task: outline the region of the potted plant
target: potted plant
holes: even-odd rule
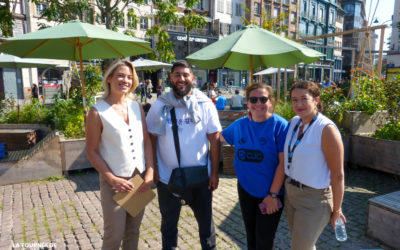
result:
[[[365,81],[365,78],[358,82],[360,86],[356,86],[356,93],[358,88],[361,92],[359,106],[365,107],[365,112],[369,113],[371,119],[377,126],[376,132],[365,135],[352,135],[351,139],[350,156],[349,160],[352,164],[367,167],[386,172],[400,175],[400,141],[400,84],[400,76],[398,75],[389,80],[372,78],[372,80]],[[376,114],[384,109],[386,110],[380,114],[384,114],[384,118],[380,118]],[[345,105],[358,103],[355,101],[348,101]]]

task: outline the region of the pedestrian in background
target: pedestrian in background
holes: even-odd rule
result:
[[[217,102],[216,100],[216,106],[217,110],[225,110],[225,106],[227,101],[226,96],[225,98],[222,94],[222,92],[220,89],[218,92]]]
[[[152,95],[151,95],[153,88],[153,87],[152,83],[150,79],[149,78],[146,82],[147,86],[146,85],[147,94],[147,98],[151,99]]]
[[[153,158],[151,142],[147,129],[144,113],[140,105],[135,101],[129,99],[130,94],[134,91],[138,84],[138,79],[132,63],[127,60],[118,60],[110,65],[103,78],[103,87],[105,91],[103,99],[91,108],[86,123],[86,150],[88,159],[100,175],[100,191],[104,225],[103,249],[119,249],[122,243],[122,249],[137,249],[138,245],[140,225],[144,214],[144,209],[134,218],[113,200],[113,195],[117,192],[130,192],[134,185],[128,180],[138,173],[144,178],[144,182],[139,188],[139,192],[147,191],[153,183]]]
[[[220,135],[221,127],[217,112],[215,107],[207,96],[193,86],[195,80],[191,66],[187,61],[179,60],[172,65],[170,78],[172,87],[171,91],[159,97],[151,107],[147,115],[148,130],[151,135],[152,141],[157,153],[158,167],[155,172],[155,181],[159,180],[157,184],[158,198],[161,217],[162,249],[177,249],[178,225],[183,200],[168,189],[168,184],[173,170],[178,167],[202,166],[207,167],[209,175],[209,181],[199,187],[188,189],[191,194],[192,200],[186,201],[192,210],[198,224],[200,240],[202,249],[216,249],[216,238],[214,224],[212,217],[212,192],[218,188],[218,170],[220,155]],[[180,163],[179,163],[173,135],[171,112],[175,112],[179,142],[177,146],[180,150]]]
[[[231,105],[230,109],[233,110],[242,110],[243,108],[243,97],[240,93],[238,89],[235,90],[235,96],[234,94],[231,98]]]
[[[335,222],[339,217],[346,221],[341,209],[344,192],[344,169],[343,165],[344,157],[343,143],[338,129],[335,124],[320,112],[320,90],[317,84],[307,81],[300,81],[293,86],[290,91],[291,103],[296,116],[291,120],[285,143],[285,172],[287,176],[285,183],[285,210],[292,239],[292,250],[308,250],[315,249],[315,245],[320,235],[330,220],[334,228]]]
[[[326,80],[325,81],[321,83],[321,87],[322,89],[327,88],[328,88],[332,87],[333,83],[330,81],[328,77],[324,79]]]
[[[146,102],[147,88],[146,80],[145,82],[141,82],[139,86],[141,99],[141,103],[143,103],[143,99],[145,99]]]
[[[158,84],[156,88],[157,96],[157,98],[162,95],[162,81],[163,80],[159,79]]]
[[[33,84],[32,87],[32,97],[37,99],[38,97],[38,88],[37,84]]]
[[[235,147],[234,169],[236,170],[238,181],[237,185],[240,205],[246,230],[247,242],[247,247],[249,250],[256,249],[263,250],[272,249],[276,230],[283,210],[282,206],[284,190],[283,185],[285,177],[284,170],[284,156],[283,149],[287,131],[288,124],[286,120],[280,116],[273,113],[275,102],[273,89],[269,86],[262,84],[254,84],[246,87],[247,106],[249,110],[250,116],[239,119],[223,130],[221,138]]]
[[[216,91],[215,93],[216,85],[215,83],[211,83],[209,93],[209,98],[211,99],[215,106],[216,103],[217,97]]]

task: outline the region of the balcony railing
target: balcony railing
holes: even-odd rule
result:
[[[215,36],[216,34],[216,33],[211,27],[211,29],[206,26],[205,28],[199,29],[194,29],[190,31],[190,34],[198,35],[211,36]],[[187,33],[187,29],[182,25],[167,25],[166,27],[168,31],[172,31],[176,32]]]

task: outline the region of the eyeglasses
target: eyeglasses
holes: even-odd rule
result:
[[[257,100],[259,100],[261,104],[265,104],[269,99],[268,97],[263,96],[261,97],[249,97],[249,99],[250,103],[255,104],[259,101]]]

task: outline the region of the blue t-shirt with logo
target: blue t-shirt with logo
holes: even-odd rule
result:
[[[286,135],[288,130],[289,124],[284,118],[276,114],[272,114],[270,118],[262,122],[256,122],[246,117],[237,120],[221,132],[228,144],[235,146],[235,152],[234,165],[240,185],[251,195],[262,199],[268,195],[279,161],[279,153],[284,151],[284,146]],[[283,186],[278,194],[283,195]]]

